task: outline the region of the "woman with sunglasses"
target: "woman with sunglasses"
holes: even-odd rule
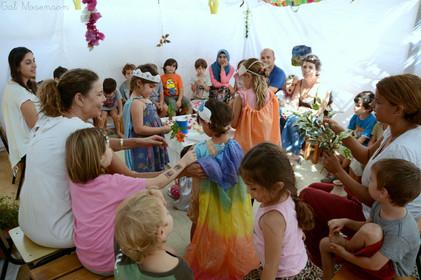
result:
[[[39,245],[55,248],[69,248],[74,247],[73,238],[73,217],[69,192],[69,182],[65,166],[65,143],[68,136],[75,131],[84,128],[93,127],[88,120],[99,116],[105,99],[102,88],[102,84],[97,74],[89,70],[83,69],[76,69],[65,72],[57,84],[54,80],[45,81],[38,91],[41,103],[41,109],[42,115],[34,127],[32,137],[29,143],[26,161],[26,176],[20,197],[19,224],[26,236]],[[163,138],[159,136],[151,136],[146,138],[110,139],[110,146],[114,151],[142,146],[159,145],[165,144]],[[130,171],[116,154],[112,154],[111,164],[106,171],[112,173],[118,173],[133,177],[143,177],[141,173]]]
[[[229,64],[230,56],[227,50],[222,49],[218,51],[216,60],[211,66],[209,70],[210,74],[210,77],[212,85],[210,89],[209,96],[211,98],[216,98],[220,101],[226,101],[234,90],[230,83],[231,78],[234,74],[234,68]]]
[[[313,103],[321,102],[319,109],[314,113],[319,115],[324,113],[328,108],[331,98],[331,91],[324,88],[323,87],[319,80],[321,65],[320,59],[315,55],[307,55],[301,62],[301,67],[303,78],[295,84],[294,92],[291,95],[290,106],[300,112],[312,110]],[[300,155],[301,148],[304,142],[304,138],[300,135],[297,127],[295,124],[299,118],[293,114],[288,117],[288,118],[282,131],[282,143],[283,147],[287,152],[291,152],[290,159],[296,162],[300,162]]]
[[[263,63],[255,58],[251,58],[242,63],[238,71],[240,81],[242,84],[242,89],[240,89],[233,102],[233,109],[234,117],[231,126],[236,129],[234,138],[238,141],[245,153],[258,144],[264,142],[270,142],[280,146],[280,128],[279,123],[280,119],[279,108],[279,103],[277,97],[268,89],[267,76],[267,72]]]

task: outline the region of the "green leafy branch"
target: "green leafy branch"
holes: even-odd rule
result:
[[[342,133],[337,134],[325,123],[323,121],[323,115],[315,115],[313,112],[319,110],[321,106],[321,102],[318,97],[312,106],[313,110],[302,113],[293,113],[299,118],[295,125],[298,126],[299,132],[306,140],[315,145],[318,145],[320,149],[333,154],[336,152],[348,159],[351,159],[352,157],[351,151],[342,144],[343,139],[345,139],[353,135],[351,130],[340,132]],[[330,118],[334,116],[336,112],[330,112],[328,116]]]

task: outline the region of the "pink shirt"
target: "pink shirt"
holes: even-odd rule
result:
[[[240,96],[242,99],[242,107],[245,107],[246,103],[247,104],[253,109],[257,108],[256,107],[256,95],[253,89],[251,88],[249,89],[240,89],[238,92]],[[269,91],[266,95],[265,100],[265,104],[268,102],[269,98]]]
[[[212,85],[217,88],[224,87],[228,87],[229,85],[230,80],[234,73],[234,69],[230,64],[230,69],[228,74],[226,74],[224,69],[225,68],[221,67],[220,80],[220,82],[215,78],[211,67],[209,69],[210,77]]]
[[[120,174],[104,174],[85,184],[80,184],[70,183],[70,190],[72,206],[72,210],[74,217],[74,241],[77,255],[82,264],[92,270],[99,272],[112,272],[114,265],[114,225],[116,208],[125,198],[138,191],[145,189],[145,183],[144,179],[128,177]]]
[[[255,217],[254,232],[254,241],[257,254],[262,264],[265,264],[264,255],[264,242],[263,233],[259,225],[260,219],[267,212],[275,210],[279,212],[284,217],[286,225],[282,247],[282,252],[280,257],[280,261],[277,274],[277,277],[290,277],[299,274],[306,265],[308,259],[303,239],[303,232],[298,226],[298,222],[296,217],[295,204],[291,197],[288,197],[288,199],[281,203],[265,207],[259,207]]]

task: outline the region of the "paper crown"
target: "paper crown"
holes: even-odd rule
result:
[[[159,83],[160,81],[160,77],[157,73],[157,75],[153,75],[149,72],[143,72],[139,69],[135,69],[133,72],[133,76],[149,81],[156,83]]]

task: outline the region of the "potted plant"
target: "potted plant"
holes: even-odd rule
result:
[[[19,206],[17,202],[12,198],[9,196],[5,195],[1,195],[0,198],[0,230],[8,232],[8,229],[9,230],[18,226],[18,216]]]
[[[348,159],[352,158],[351,152],[349,149],[342,145],[342,140],[352,135],[352,131],[350,130],[341,132],[340,134],[336,134],[323,120],[323,115],[317,115],[313,112],[316,111],[320,108],[321,100],[318,98],[311,108],[314,110],[310,110],[302,113],[293,113],[298,116],[298,120],[296,124],[298,127],[301,135],[308,141],[313,145],[317,145],[320,149],[332,154],[336,153],[341,155]],[[328,116],[329,118],[334,116],[336,112],[330,112]]]

